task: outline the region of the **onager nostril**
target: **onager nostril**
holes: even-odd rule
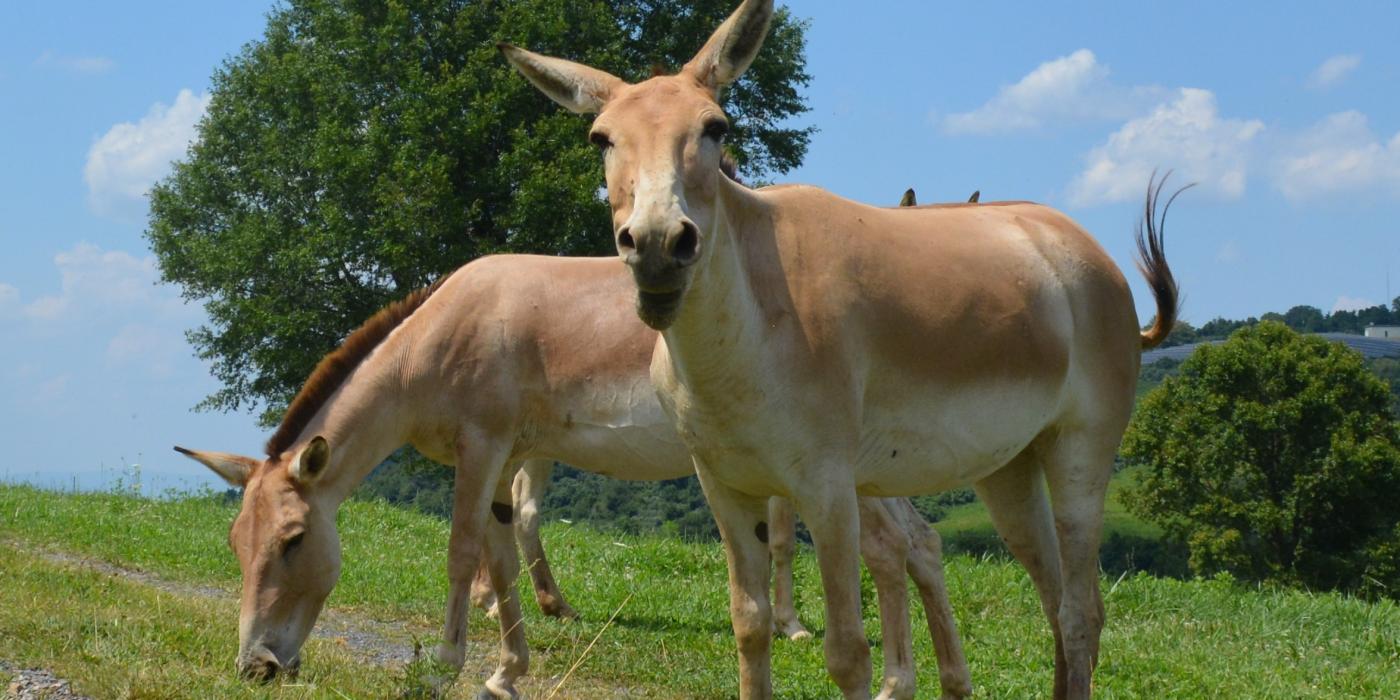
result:
[[[692,223],[687,221],[682,223],[682,231],[675,241],[672,247],[672,256],[680,265],[685,266],[694,261],[698,252],[698,228]]]
[[[628,252],[636,251],[635,241],[627,228],[619,233],[617,240],[618,247],[621,251]]]

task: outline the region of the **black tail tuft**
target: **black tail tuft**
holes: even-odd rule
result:
[[[1164,249],[1164,236],[1166,215],[1175,199],[1183,192],[1197,183],[1191,183],[1175,191],[1162,206],[1159,214],[1157,210],[1165,184],[1172,174],[1169,170],[1158,182],[1155,170],[1148,184],[1143,217],[1136,228],[1136,242],[1138,251],[1137,266],[1152,289],[1157,306],[1157,313],[1152,327],[1141,334],[1142,348],[1147,349],[1159,345],[1173,329],[1179,314],[1180,293],[1172,272],[1166,260]]]

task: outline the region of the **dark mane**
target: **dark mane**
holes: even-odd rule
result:
[[[406,297],[383,308],[347,337],[338,348],[323,358],[317,365],[289,406],[278,428],[265,446],[268,457],[275,457],[288,449],[330,397],[371,352],[429,298],[449,276],[445,275],[430,286],[413,291]]]

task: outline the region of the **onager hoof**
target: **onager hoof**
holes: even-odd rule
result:
[[[444,666],[459,672],[463,666],[465,661],[465,645],[461,648],[455,648],[447,642],[444,641],[439,643],[436,654],[436,661]]]
[[[797,619],[783,621],[774,621],[775,634],[780,635],[792,641],[800,641],[813,638],[813,636]]]
[[[511,683],[497,674],[488,679],[482,691],[477,695],[478,700],[518,700],[520,696]]]
[[[558,618],[564,620],[575,620],[580,618],[579,613],[568,604],[564,602],[560,602],[556,604],[548,606],[541,606],[542,613],[547,616]]]

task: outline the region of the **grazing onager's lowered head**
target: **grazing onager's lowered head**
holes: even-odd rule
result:
[[[330,462],[330,445],[320,436],[265,460],[224,453],[174,448],[208,467],[230,484],[244,489],[242,507],[231,528],[228,540],[242,571],[237,669],[247,678],[269,680],[281,672],[295,672],[301,662],[299,653],[340,573],[340,547],[336,524],[336,511],[341,499],[321,493],[315,486]]]
[[[509,62],[550,98],[576,113],[598,113],[589,137],[602,151],[618,252],[630,268],[638,288],[637,308],[643,322],[660,331],[672,325],[697,263],[708,255],[707,236],[715,224],[717,193],[726,184],[721,174],[722,144],[730,124],[718,101],[720,91],[743,75],[761,47],[773,15],[773,0],[745,0],[678,74],[657,76],[633,85],[602,71],[561,59],[543,56],[506,44],[498,45]]]

